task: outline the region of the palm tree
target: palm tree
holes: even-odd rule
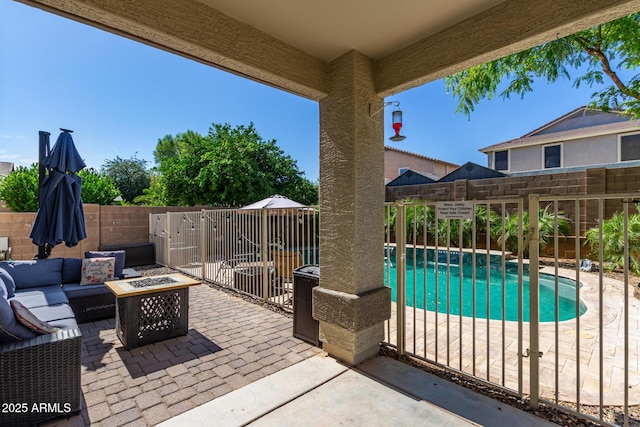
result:
[[[570,234],[569,220],[561,210],[557,215],[549,208],[553,205],[549,204],[544,209],[540,209],[538,218],[539,232],[538,238],[540,247],[547,246],[550,242],[555,234],[555,225],[557,219],[557,232],[559,236],[566,236]],[[491,235],[501,247],[503,239],[505,243],[505,250],[518,254],[518,225],[519,227],[518,215],[506,213],[505,217],[504,235],[502,232],[502,222],[500,219],[491,222]],[[526,210],[522,216],[522,227],[525,238],[529,228],[529,214]],[[528,257],[528,245],[525,240],[522,250],[523,257]]]
[[[616,212],[610,219],[602,221],[602,227],[603,263],[605,263],[603,267],[608,270],[612,270],[618,268],[624,268],[624,216],[622,212]],[[636,274],[640,274],[640,215],[636,214],[628,215],[629,262],[629,267],[630,271]],[[600,241],[600,226],[588,230],[586,234],[586,239],[593,251],[597,253]]]

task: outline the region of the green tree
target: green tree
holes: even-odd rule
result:
[[[11,210],[15,212],[35,212],[38,208],[38,164],[34,163],[29,167],[20,166],[4,178],[0,184],[0,197]],[[104,205],[110,204],[119,192],[110,178],[102,174],[91,168],[81,170],[78,174],[82,179],[82,189],[81,196],[84,203],[92,203]]]
[[[242,206],[273,195],[278,194],[309,204],[316,204],[318,195],[317,187],[305,178],[294,160],[277,147],[275,140],[267,141],[263,140],[256,131],[253,125],[232,127],[228,124],[213,124],[206,137],[191,131],[173,136],[167,136],[159,140],[154,154],[166,203],[173,205],[187,205],[206,204],[216,206]]]
[[[128,202],[132,202],[136,197],[142,195],[144,189],[150,187],[150,174],[146,167],[147,161],[142,159],[138,159],[135,155],[129,159],[123,159],[118,156],[113,160],[106,159],[101,172],[112,178],[123,199]]]
[[[611,218],[607,219],[602,222],[602,235],[603,255],[604,269],[611,270],[618,268],[624,268],[624,216],[622,212],[616,212]],[[629,260],[629,267],[630,271],[636,274],[640,274],[640,215],[631,213],[628,218]],[[600,231],[598,226],[588,230],[586,234],[586,241],[591,247],[594,254],[597,257],[600,240]]]
[[[317,205],[319,201],[319,186],[317,181],[313,182],[305,178],[301,173],[293,177],[289,186],[284,190],[282,195],[305,205]]]
[[[150,177],[151,175],[150,186],[147,188],[143,189],[143,194],[136,197],[133,201],[134,204],[149,206],[166,206],[165,188],[162,183],[160,175],[151,170]]]
[[[14,212],[33,212],[37,211],[38,205],[38,164],[34,163],[29,167],[19,166],[0,181],[0,199]]]
[[[169,135],[158,141],[154,155],[159,175],[158,185],[162,191],[162,197],[168,205],[183,205],[192,206],[198,204],[207,204],[202,200],[207,200],[211,196],[203,193],[208,189],[200,189],[198,178],[201,168],[205,164],[201,160],[209,149],[206,138],[193,131],[187,131],[174,137]]]
[[[119,195],[119,192],[111,178],[99,172],[92,168],[86,168],[77,173],[82,179],[82,188],[81,195],[83,203],[93,204],[108,205],[112,203],[115,198]]]
[[[604,84],[606,79],[611,83],[604,88],[593,93],[591,106],[606,111],[613,109],[624,110],[633,117],[640,116],[640,75],[635,73],[625,83],[618,70],[636,70],[640,65],[640,12],[626,17],[579,32],[575,34],[540,45],[525,51],[465,70],[444,79],[447,88],[458,101],[457,111],[469,116],[481,99],[493,99],[501,89],[500,95],[504,100],[514,94],[523,97],[525,93],[533,90],[533,83],[536,78],[545,78],[549,84],[561,78],[572,80],[570,69],[583,74],[573,79],[574,88],[586,83],[590,88],[595,84]],[[506,82],[506,89],[499,85]]]

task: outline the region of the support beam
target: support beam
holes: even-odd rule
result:
[[[320,102],[320,197],[321,221],[320,226],[322,262],[320,268],[320,285],[313,290],[313,316],[320,321],[320,338],[329,354],[351,364],[356,364],[377,353],[384,336],[383,323],[390,315],[390,290],[384,286],[383,257],[384,234],[383,230],[384,170],[383,114],[370,115],[370,111],[382,109],[383,100],[376,95],[373,89],[373,61],[353,50],[332,62],[329,77],[329,95]]]
[[[640,11],[640,0],[592,0],[586,1],[564,0],[508,0],[494,7],[398,51],[377,62],[375,68],[375,90],[380,96],[385,97],[438,79],[465,69],[525,50],[551,40],[563,37],[601,23],[606,22]]]
[[[328,64],[316,58],[290,46],[255,28],[225,15],[213,8],[194,0],[121,0],[117,1],[103,0],[18,0],[23,3],[147,44],[286,91],[317,101],[326,95]]]

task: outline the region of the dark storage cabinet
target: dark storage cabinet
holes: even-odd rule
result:
[[[293,307],[294,314],[293,323],[293,333],[294,337],[301,339],[316,346],[320,346],[319,333],[319,322],[312,317],[312,289],[319,284],[319,266],[315,265],[305,265],[294,270],[293,275],[294,282],[293,291],[294,304]]]

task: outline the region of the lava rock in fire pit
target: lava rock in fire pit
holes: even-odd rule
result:
[[[139,288],[164,285],[168,284],[177,283],[178,281],[170,277],[159,277],[155,278],[148,278],[140,279],[129,281],[130,285],[135,288]]]

